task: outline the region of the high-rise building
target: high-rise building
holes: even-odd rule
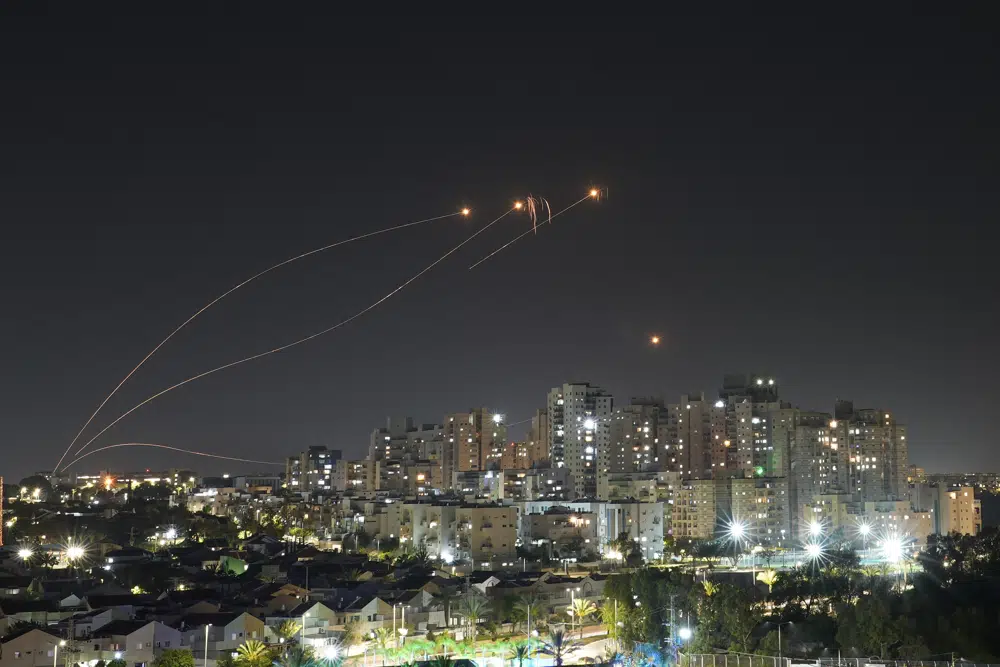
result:
[[[757,478],[729,479],[731,494],[731,508],[733,520],[742,522],[745,526],[746,534],[753,544],[770,545],[779,547],[788,545],[791,538],[788,489],[787,479],[783,478]]]
[[[336,462],[334,470],[333,485],[334,489],[341,492],[349,491],[356,495],[364,495],[374,493],[378,488],[378,462],[371,459],[364,460],[340,460]]]
[[[729,470],[725,462],[726,420],[726,409],[722,402],[708,402],[702,394],[682,395],[679,403],[667,406],[669,417],[668,427],[662,449],[662,456],[666,470],[678,472],[687,479],[710,479],[721,469]]]
[[[839,431],[837,444],[846,443],[847,448],[850,490],[859,501],[903,500],[908,497],[907,472],[909,463],[905,426],[898,423],[893,415],[886,410],[868,409],[856,410],[851,401],[837,401],[834,420],[830,426]]]
[[[927,475],[924,468],[912,464],[908,466],[907,473],[907,482],[910,484],[916,484],[925,483],[927,480]]]
[[[330,449],[325,446],[312,446],[299,455],[287,458],[285,480],[288,488],[294,491],[329,491],[333,489],[334,468],[336,464],[342,457],[342,450]]]
[[[369,458],[373,460],[418,460],[427,459],[427,449],[430,444],[439,441],[443,436],[443,427],[438,424],[416,424],[411,417],[396,418],[390,417],[386,419],[386,426],[374,430],[370,436],[369,451]]]
[[[484,408],[476,408],[466,412],[447,415],[444,420],[443,440],[451,473],[458,472],[490,470],[499,470],[502,462],[502,449],[506,439],[506,426],[501,415],[495,415]]]
[[[847,450],[843,435],[847,427],[838,423],[830,414],[793,409],[780,411],[779,416],[772,420],[773,436],[790,454],[789,477],[790,502],[792,507],[792,535],[802,536],[816,517],[809,518],[809,513],[803,508],[810,508],[813,514],[827,506],[823,498],[850,493]]]
[[[787,474],[787,453],[775,448],[770,432],[770,413],[792,407],[779,401],[777,384],[772,376],[752,374],[748,375],[725,375],[717,406],[726,408],[726,435],[722,438],[729,441],[726,468],[731,472],[734,467],[742,471],[744,477],[765,477],[783,476]]]
[[[511,442],[503,445],[501,452],[500,470],[517,469],[526,469],[531,467],[529,456],[529,444],[526,442]]]
[[[666,410],[661,400],[649,398],[633,398],[629,404],[615,411],[610,423],[608,464],[610,473],[644,471],[658,469],[660,451],[659,428],[661,421],[665,421]]]
[[[548,408],[550,439],[550,462],[555,467],[567,467],[570,472],[570,479],[575,495],[580,498],[597,497],[598,477],[607,473],[609,469],[609,453],[611,419],[613,412],[613,399],[611,395],[599,387],[585,383],[568,383],[550,390],[548,397]]]
[[[674,490],[672,508],[671,528],[673,536],[678,539],[712,539],[718,529],[731,519],[732,498],[728,481],[724,479],[685,480]]]
[[[919,483],[911,486],[909,490],[911,506],[916,510],[930,513],[932,520],[932,532],[942,535],[954,534],[977,535],[982,527],[981,505],[979,500],[975,498],[974,488],[970,486],[952,486],[945,484],[935,484]]]
[[[549,419],[547,409],[538,409],[531,421],[531,426],[528,434],[527,443],[529,467],[542,467],[547,466],[550,459],[550,440]]]

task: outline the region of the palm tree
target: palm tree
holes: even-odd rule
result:
[[[533,619],[536,624],[543,619],[545,614],[545,606],[535,595],[524,595],[518,597],[513,606],[513,614],[516,621],[526,621],[525,633],[529,635],[531,629],[527,623]]]
[[[460,607],[460,612],[464,617],[469,629],[472,641],[475,642],[478,628],[478,623],[480,618],[489,614],[491,610],[491,606],[488,600],[483,596],[477,593],[471,593],[462,599]]]
[[[576,642],[567,637],[563,631],[550,632],[549,638],[544,642],[539,650],[540,653],[552,657],[556,667],[562,667],[564,658],[573,652],[577,650],[578,646]]]
[[[390,628],[382,627],[375,630],[373,639],[376,648],[376,652],[381,654],[383,667],[385,664],[386,656],[395,642],[395,638]]]
[[[46,578],[48,572],[58,564],[58,559],[55,554],[46,551],[38,554],[34,558],[35,563],[42,569],[42,579]]]
[[[435,636],[434,645],[434,651],[438,654],[448,656],[449,650],[454,653],[455,640],[445,632]]]
[[[298,635],[302,628],[301,624],[294,620],[289,619],[282,622],[277,628],[276,633],[279,637],[287,641],[293,640]]]
[[[766,584],[769,590],[769,594],[772,592],[773,586],[776,582],[778,578],[778,573],[772,569],[768,569],[762,571],[757,574],[756,579],[762,583]]]
[[[586,618],[596,613],[597,609],[595,604],[588,600],[580,598],[576,598],[568,609],[569,614],[574,617],[576,621],[580,626],[580,635],[582,640],[583,632],[583,628],[582,621]]]
[[[291,648],[281,655],[280,659],[273,661],[273,667],[317,667],[312,651],[301,647]]]
[[[512,661],[516,661],[518,667],[523,667],[523,662],[531,657],[532,648],[529,641],[515,643],[510,647],[508,656]]]
[[[607,646],[605,650],[604,663],[611,665],[617,664],[621,664],[625,662],[626,656],[619,649],[614,646]]]
[[[237,648],[237,660],[241,667],[266,667],[271,661],[269,649],[264,643],[256,640],[249,640]]]
[[[704,579],[703,584],[704,592],[707,597],[711,597],[716,592],[717,588],[715,583]]]

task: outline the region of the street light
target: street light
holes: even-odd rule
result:
[[[817,560],[821,558],[823,554],[823,549],[821,545],[817,543],[812,542],[807,544],[805,548],[806,555],[812,560]]]
[[[66,645],[66,640],[61,640],[54,646],[53,667],[57,667],[58,653],[59,648]]]
[[[503,421],[503,417],[505,417],[501,414],[497,413],[492,415],[492,419],[495,424],[499,424]]]
[[[340,654],[340,648],[335,644],[328,644],[323,646],[320,652],[321,659],[325,661],[331,662],[337,659]]]
[[[204,648],[203,667],[208,667],[208,650],[209,628],[213,625],[209,622],[205,627]]]
[[[890,537],[883,541],[882,546],[883,555],[886,561],[892,563],[898,563],[903,559],[904,553],[904,548],[903,541],[897,537]]]
[[[823,532],[823,528],[822,524],[817,521],[812,521],[809,525],[809,532],[811,536],[815,537],[819,537]]]
[[[78,560],[84,557],[86,552],[82,546],[76,545],[69,545],[65,551],[65,557],[70,562]]]
[[[587,418],[583,423],[585,429],[591,431],[595,430],[596,426],[596,420],[592,418]]]
[[[872,529],[871,525],[865,522],[859,522],[857,529],[862,538],[863,544],[863,551],[867,550],[867,541]]]
[[[678,630],[678,636],[682,641],[686,641],[690,639],[693,635],[692,630],[688,627],[683,627]]]
[[[29,548],[20,548],[17,553],[18,557],[23,561],[26,561],[32,558],[34,554],[33,550]]]
[[[741,541],[745,538],[747,531],[747,526],[743,521],[733,520],[727,525],[727,534],[730,539],[736,541]]]
[[[778,638],[778,657],[780,661],[782,654],[781,629],[782,625],[791,625],[792,623],[790,620],[789,622],[781,623],[780,622],[777,624]]]

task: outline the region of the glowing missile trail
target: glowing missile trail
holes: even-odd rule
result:
[[[537,230],[535,225],[533,228],[521,234],[471,265],[469,268],[470,270],[475,268],[503,250],[522,238]],[[587,195],[558,212],[554,214],[550,212],[548,219],[549,224],[556,217],[566,212],[577,205],[589,199],[596,199],[597,195],[589,193]]]
[[[134,374],[165,344],[174,336],[200,315],[220,301],[249,283],[280,267],[330,249],[356,241],[413,226],[461,215],[467,217],[470,213],[470,209],[464,207],[461,211],[407,223],[379,230],[327,245],[301,254],[278,263],[258,273],[238,284],[214,299],[197,311],[169,334],[158,344],[133,368],[103,400],[73,439],[60,458],[55,467],[57,469],[83,433],[106,404],[129,379]]]
[[[190,450],[166,445],[149,443],[120,443],[97,448],[77,457],[66,465],[62,470],[66,470],[81,460],[99,452],[120,447],[146,447],[159,448],[183,453],[232,461],[258,464],[269,465],[282,465],[278,462],[262,461],[214,454],[194,450]]]
[[[383,297],[346,319],[330,327],[290,343],[221,366],[191,377],[165,389],[145,399],[118,417],[94,436],[75,453],[80,454],[101,435],[131,413],[155,399],[171,391],[189,383],[220,371],[282,351],[309,341],[340,328],[376,308],[443,261],[479,235],[504,218],[516,209],[512,208],[477,231]]]

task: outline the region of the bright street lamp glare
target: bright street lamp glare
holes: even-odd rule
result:
[[[741,539],[745,536],[746,532],[746,526],[741,522],[736,521],[729,525],[728,530],[730,537],[736,539]]]
[[[904,549],[902,540],[898,538],[889,538],[884,541],[882,546],[886,562],[897,563],[902,560]]]
[[[498,413],[498,414],[493,414],[492,419],[494,423],[499,424],[503,421],[503,415]]]
[[[597,189],[591,189],[589,193],[590,196],[595,198],[598,196],[599,192]]]
[[[808,543],[805,548],[806,553],[810,559],[817,559],[821,557],[822,553],[822,548],[820,544],[814,543]]]
[[[66,558],[71,561],[76,560],[81,558],[85,555],[85,551],[83,547],[74,545],[67,548],[65,552]]]
[[[30,559],[33,555],[33,550],[27,548],[23,548],[18,551],[18,557],[22,560],[26,560]]]
[[[468,216],[470,213],[471,212],[469,208],[463,208],[461,212],[463,216]]]
[[[339,647],[335,645],[327,645],[322,647],[320,654],[322,659],[327,661],[331,661],[336,660],[339,656]]]
[[[588,430],[593,431],[596,427],[596,422],[593,418],[589,418],[584,421],[584,428]]]
[[[165,533],[165,537],[172,540],[177,538],[177,532],[176,528],[169,528]]]
[[[680,639],[685,641],[689,640],[692,636],[692,630],[687,627],[683,627],[678,630],[678,635]]]
[[[871,531],[871,526],[866,523],[861,523],[858,527],[858,532],[863,536],[867,536]]]
[[[814,521],[809,524],[809,531],[811,535],[815,537],[821,535],[823,531],[822,525],[818,522]]]

